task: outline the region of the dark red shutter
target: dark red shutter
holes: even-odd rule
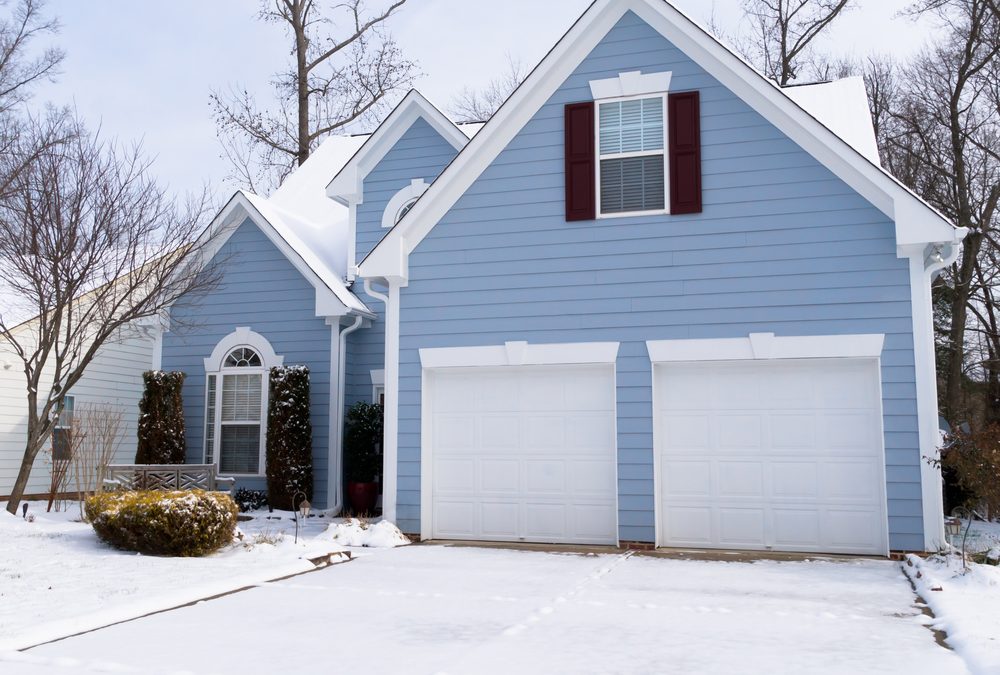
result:
[[[670,189],[670,210],[672,214],[701,213],[702,207],[700,120],[700,104],[699,91],[670,94],[668,98]]]
[[[594,102],[565,105],[565,181],[566,221],[592,220],[596,218],[595,165],[595,135]]]

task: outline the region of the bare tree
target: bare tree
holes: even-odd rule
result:
[[[782,86],[787,86],[800,75],[805,68],[811,68],[815,79],[826,79],[843,69],[844,63],[816,57],[812,51],[813,42],[846,10],[852,6],[853,0],[745,0],[744,12],[752,27],[752,36],[735,40],[735,46],[745,57],[763,70],[764,74]]]
[[[507,68],[502,74],[490,81],[488,85],[482,90],[475,90],[465,86],[453,101],[450,110],[457,121],[461,123],[482,122],[489,120],[497,110],[523,81],[528,73],[528,69],[519,61],[507,54]]]
[[[82,519],[87,520],[84,504],[87,495],[103,492],[107,470],[122,442],[122,429],[124,422],[124,410],[119,406],[109,403],[83,403],[74,410],[71,431],[75,442],[70,471],[74,480]]]
[[[893,111],[880,132],[892,171],[960,227],[970,228],[959,260],[946,271],[938,292],[947,294],[947,312],[942,323],[946,331],[944,355],[942,409],[953,422],[966,420],[971,412],[964,392],[971,369],[998,370],[985,375],[1000,382],[1000,366],[989,353],[1000,348],[977,340],[989,335],[993,312],[992,269],[998,242],[995,229],[1000,191],[1000,110],[994,102],[1000,50],[1000,19],[995,0],[921,0],[909,10],[916,16],[932,16],[940,24],[939,41],[919,55],[904,69]],[[971,338],[985,349],[985,355],[970,353]]]
[[[275,187],[296,166],[304,163],[321,138],[358,122],[376,118],[386,107],[392,95],[412,82],[416,64],[404,58],[395,41],[384,31],[385,23],[407,0],[395,0],[377,11],[368,12],[363,0],[344,0],[337,5],[320,0],[263,0],[259,18],[282,26],[290,39],[293,64],[273,77],[274,105],[262,106],[250,92],[236,88],[211,94],[210,101],[223,150],[233,167],[231,179],[258,193]]]
[[[44,48],[38,53],[33,53],[34,44],[39,36],[56,33],[59,27],[57,20],[43,17],[44,3],[40,0],[19,0],[10,16],[0,20],[0,114],[5,113],[26,101],[30,96],[33,85],[54,77],[64,56],[63,51],[55,47]]]
[[[89,133],[70,117],[53,113],[47,121],[31,123],[15,142],[10,153],[0,155],[0,183],[8,186],[0,203],[0,285],[5,287],[4,305],[0,310],[0,339],[22,366],[27,386],[27,434],[24,454],[7,509],[14,513],[27,483],[35,458],[51,434],[65,397],[103,345],[128,337],[141,323],[159,320],[170,305],[183,296],[206,290],[216,283],[216,273],[206,263],[210,238],[200,237],[205,196],[178,206],[150,176],[149,164],[138,148],[124,149]],[[35,316],[29,322],[11,312],[11,306]]]

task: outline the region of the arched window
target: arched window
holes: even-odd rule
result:
[[[398,223],[410,210],[417,201],[416,197],[402,206],[397,213],[395,219],[395,223]]]
[[[429,186],[423,179],[412,179],[409,184],[394,194],[388,202],[384,210],[381,223],[383,228],[390,228],[400,221],[412,208],[421,195],[426,191]]]
[[[234,475],[263,475],[265,447],[268,380],[268,368],[283,364],[283,359],[276,355],[266,339],[246,328],[242,328],[220,341],[210,358],[205,359],[206,374],[205,427],[205,462],[216,464],[220,473]]]

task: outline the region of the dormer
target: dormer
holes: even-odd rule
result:
[[[349,281],[356,277],[357,265],[389,230],[405,215],[428,187],[467,143],[471,134],[482,125],[457,126],[417,91],[411,90],[326,187],[327,196],[349,208],[347,275]]]

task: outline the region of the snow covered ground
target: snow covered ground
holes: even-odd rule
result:
[[[80,512],[75,502],[62,512],[46,513],[44,502],[29,503],[34,522],[0,513],[0,650],[21,648],[269,580],[314,569],[310,560],[346,549],[339,541],[352,545],[393,545],[399,532],[387,522],[362,529],[357,522],[346,524],[312,516],[303,523],[298,543],[294,543],[294,522],[290,513],[260,514],[252,521],[240,523],[243,539],[217,554],[203,558],[160,558],[117,551],[100,542],[89,525],[77,521]]]
[[[935,616],[933,626],[947,632],[947,642],[965,659],[973,673],[988,675],[1000,673],[1000,567],[977,564],[964,568],[960,556],[937,555],[925,560],[912,556],[908,560],[908,573],[921,596],[925,599]]]
[[[732,562],[682,561],[630,554],[584,555],[430,545],[378,550],[345,563],[207,602],[129,622],[20,653],[0,655],[0,671],[24,675],[97,672],[205,674],[209,673],[342,672],[429,674],[552,673],[967,673],[959,655],[937,644],[897,563],[885,561]]]

